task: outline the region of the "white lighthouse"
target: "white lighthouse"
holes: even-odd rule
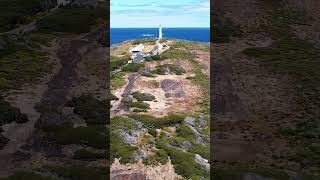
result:
[[[162,28],[160,24],[159,29],[159,39],[162,39]]]

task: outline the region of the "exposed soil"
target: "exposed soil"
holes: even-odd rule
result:
[[[213,102],[212,107],[213,115],[213,120],[211,124],[211,149],[213,156],[214,165],[217,169],[222,168],[227,168],[233,165],[238,165],[257,166],[257,168],[268,167],[275,169],[283,169],[295,172],[299,172],[302,168],[298,163],[285,158],[274,158],[274,154],[286,154],[297,151],[300,147],[289,144],[290,139],[279,132],[282,128],[294,123],[295,116],[302,111],[299,101],[295,79],[291,76],[284,73],[277,72],[257,59],[245,56],[242,52],[245,49],[251,47],[269,47],[273,41],[270,34],[257,31],[257,20],[261,19],[265,13],[259,1],[249,0],[238,2],[232,0],[228,0],[220,4],[220,10],[224,12],[226,17],[231,19],[234,23],[242,26],[248,28],[248,32],[255,32],[247,34],[243,37],[238,37],[232,38],[230,42],[215,44],[213,49],[214,60],[211,64],[212,71],[211,80],[213,84]],[[248,17],[247,14],[255,14]],[[242,18],[245,16],[249,18]]]
[[[12,91],[5,96],[12,105],[17,107],[24,113],[28,114],[29,122],[22,124],[15,124],[15,123],[4,125],[5,134],[10,140],[1,152],[0,164],[1,168],[0,176],[6,176],[14,171],[26,169],[31,169],[35,167],[40,167],[45,164],[56,164],[65,161],[70,161],[70,157],[51,158],[49,162],[48,156],[55,156],[63,153],[60,145],[56,144],[48,144],[45,140],[41,138],[42,133],[39,129],[35,129],[35,126],[40,128],[42,123],[59,123],[54,117],[55,113],[62,113],[63,107],[68,100],[75,95],[85,93],[82,91],[76,91],[73,89],[85,89],[82,83],[83,77],[89,74],[82,74],[81,62],[90,51],[97,50],[95,39],[100,35],[102,29],[97,29],[80,37],[57,39],[55,44],[45,50],[49,52],[53,67],[52,73],[34,84],[23,87],[19,90]],[[101,71],[93,71],[97,74],[91,74],[91,84],[99,84],[99,86],[90,89],[95,93],[104,90],[102,80]],[[100,50],[103,59],[106,51]],[[90,62],[90,58],[85,60]],[[101,68],[106,66],[99,66]],[[106,97],[102,97],[104,100]]]

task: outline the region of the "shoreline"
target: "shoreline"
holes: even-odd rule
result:
[[[159,39],[157,38],[137,38],[135,39],[128,39],[117,43],[111,44],[110,42],[110,48],[116,45],[122,44],[123,43],[137,40],[146,39]],[[162,38],[165,40],[172,40],[183,41],[187,41],[197,43],[206,43],[210,44],[210,40],[205,42],[203,41],[197,41],[185,39],[168,38]]]

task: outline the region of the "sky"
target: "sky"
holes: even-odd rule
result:
[[[110,20],[110,24],[111,28],[127,28],[150,27],[158,27],[160,23],[164,27],[210,27],[210,0],[110,0],[110,8],[111,13]]]

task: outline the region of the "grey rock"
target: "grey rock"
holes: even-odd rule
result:
[[[126,144],[134,145],[137,144],[137,141],[140,136],[144,133],[143,131],[131,130],[130,130],[127,132],[121,129],[120,132],[120,136],[122,137]]]
[[[186,97],[186,94],[184,90],[183,91],[182,83],[179,81],[174,80],[170,79],[165,79],[161,81],[160,85],[162,89],[165,93],[166,98],[173,97],[178,98],[182,98]]]
[[[196,126],[195,123],[195,118],[191,117],[186,117],[185,119],[185,123],[191,126]]]
[[[206,121],[204,116],[200,116],[199,119],[199,125],[200,127],[205,125]]]
[[[192,146],[191,142],[187,141],[185,141],[180,145],[181,149],[186,150],[187,150]]]
[[[140,149],[136,151],[135,152],[133,155],[133,159],[137,161],[145,158],[148,156],[147,153],[142,149]]]
[[[197,154],[196,153],[194,158],[195,162],[203,166],[206,171],[209,172],[210,170],[210,165],[207,159],[204,159],[201,155]]]

